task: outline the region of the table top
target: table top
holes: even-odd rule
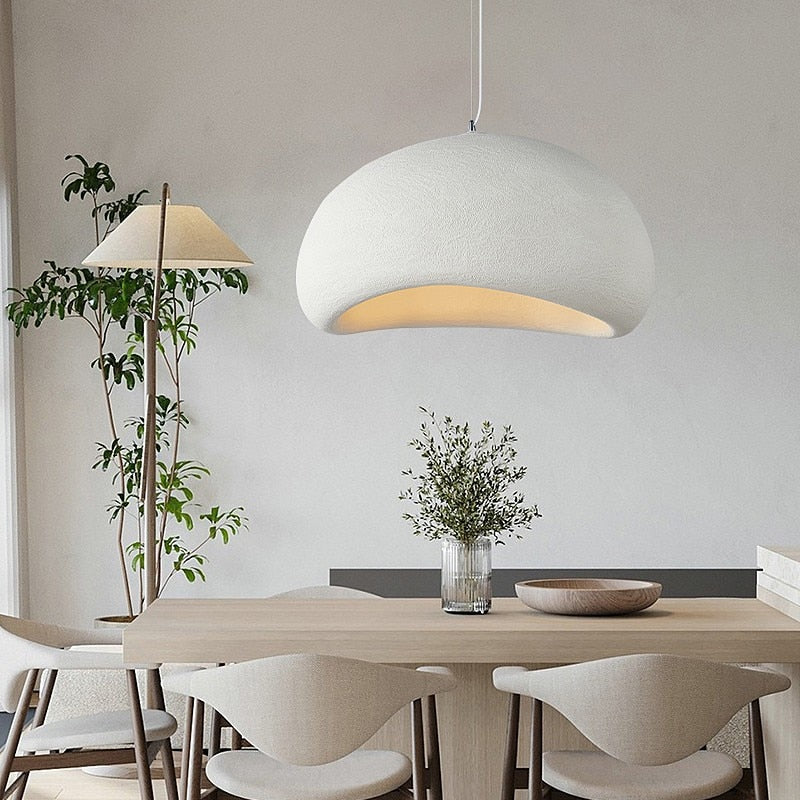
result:
[[[800,623],[758,600],[736,598],[660,599],[653,607],[637,614],[613,617],[574,617],[550,615],[532,611],[515,598],[495,598],[490,615],[453,615],[442,612],[437,598],[301,600],[293,599],[248,598],[244,599],[160,599],[124,630],[124,659],[129,663],[160,662],[233,662],[290,652],[315,652],[389,663],[514,663],[529,664],[566,663],[637,652],[664,652],[732,662],[800,662]]]

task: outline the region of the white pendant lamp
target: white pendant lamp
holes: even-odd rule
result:
[[[302,310],[316,327],[332,333],[350,333],[391,328],[454,326],[518,328],[602,337],[624,336],[641,321],[652,293],[654,273],[652,248],[642,220],[627,195],[586,160],[555,145],[523,137],[480,134],[474,131],[481,105],[481,65],[482,15],[479,9],[479,108],[468,133],[419,143],[381,157],[356,171],[325,198],[311,221],[300,250],[297,267],[297,291]]]

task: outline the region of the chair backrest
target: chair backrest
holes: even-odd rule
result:
[[[415,699],[451,689],[456,684],[452,676],[433,672],[386,666],[380,664],[317,654],[294,654],[277,656],[216,668],[171,675],[164,680],[164,688],[200,699],[219,711],[249,742],[266,754],[283,762],[299,765],[319,765],[344,757],[362,745],[398,710]]]
[[[495,669],[494,680],[497,689],[536,698],[559,710],[597,747],[623,762],[641,765],[661,765],[675,762],[699,750],[721,729],[740,708],[759,697],[788,689],[791,681],[780,673],[664,654],[643,654],[624,656],[548,669],[530,671],[513,667]]]
[[[32,668],[55,666],[53,648],[61,648],[73,642],[76,631],[58,626],[45,624],[0,614],[0,711],[14,711],[23,687],[26,672]]]
[[[354,599],[383,599],[378,595],[344,586],[326,585],[320,585],[318,586],[312,586],[302,587],[275,594],[271,596],[274,599]]]

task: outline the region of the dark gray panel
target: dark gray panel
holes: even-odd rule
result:
[[[514,585],[516,581],[565,577],[613,577],[657,581],[663,585],[663,597],[756,597],[756,569],[605,569],[601,570],[531,569],[498,569],[493,571],[492,585],[494,597],[515,596]],[[435,569],[332,569],[329,573],[330,584],[347,586],[389,597],[437,597],[440,593],[440,571]]]

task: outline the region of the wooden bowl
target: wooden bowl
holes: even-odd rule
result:
[[[552,614],[588,616],[629,614],[649,607],[661,596],[662,584],[646,581],[615,579],[550,579],[518,582],[514,586],[520,600],[533,609]]]

